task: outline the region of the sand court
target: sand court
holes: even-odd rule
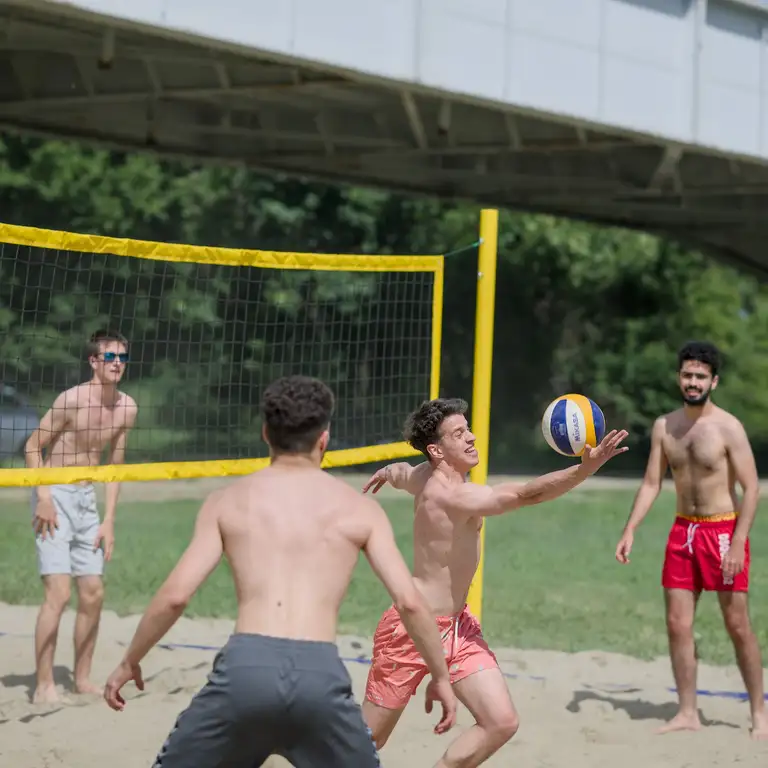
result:
[[[699,705],[707,725],[701,732],[656,736],[652,731],[675,712],[675,700],[667,658],[645,662],[614,654],[495,649],[521,716],[521,732],[486,765],[586,768],[646,768],[651,765],[666,768],[706,768],[737,764],[744,767],[768,765],[768,743],[754,743],[748,737],[748,705],[734,696],[701,696]],[[86,767],[109,764],[115,768],[149,767],[178,714],[206,679],[215,652],[231,631],[232,621],[182,618],[158,647],[150,652],[143,666],[147,688],[141,694],[130,684],[125,690],[128,705],[123,713],[112,712],[101,699],[71,694],[71,635],[75,613],[68,611],[63,618],[56,665],[57,684],[65,700],[61,705],[33,705],[30,701],[34,672],[32,636],[36,607],[0,605],[0,738],[0,763],[18,768]],[[467,711],[461,708],[457,729],[439,738],[431,732],[437,717],[423,712],[423,687],[408,707],[394,735],[380,755],[385,768],[429,768],[438,759],[452,735],[473,723]],[[139,619],[104,612],[94,666],[94,680],[101,684],[120,658]],[[339,638],[339,648],[352,678],[356,697],[362,699],[372,640],[347,636]],[[700,667],[699,688],[736,694],[744,690],[735,667]],[[267,763],[274,768],[288,764],[274,757]]]

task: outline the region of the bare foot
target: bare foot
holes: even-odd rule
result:
[[[757,714],[753,714],[752,719],[752,727],[750,733],[752,740],[768,741],[768,713],[764,710]]]
[[[75,692],[79,694],[90,694],[101,695],[103,690],[88,680],[84,680],[75,683]]]
[[[701,729],[701,723],[697,712],[689,713],[684,713],[680,712],[670,721],[656,731],[657,734],[664,734],[672,732],[689,730],[692,731],[697,731]]]
[[[33,703],[38,704],[54,704],[59,702],[60,698],[54,684],[45,684],[47,685],[38,686],[35,691],[33,697]]]

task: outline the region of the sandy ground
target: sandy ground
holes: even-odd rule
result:
[[[768,766],[768,743],[754,743],[748,738],[748,705],[732,696],[701,696],[700,709],[708,726],[700,732],[657,736],[652,732],[676,710],[667,658],[648,663],[608,653],[565,654],[553,652],[495,649],[521,716],[521,729],[515,739],[486,764],[490,766],[534,766],[538,768],[615,768],[617,762],[625,768],[714,768],[721,765]],[[0,605],[0,764],[24,768],[86,768],[109,763],[115,768],[149,767],[177,716],[204,681],[216,651],[182,648],[156,648],[143,663],[147,687],[143,694],[127,688],[128,706],[122,714],[111,711],[102,700],[73,695],[70,687],[72,612],[64,616],[56,663],[57,681],[67,703],[41,707],[30,703],[34,667],[32,638],[36,608]],[[462,708],[456,730],[440,738],[430,732],[436,718],[423,713],[421,689],[381,755],[384,768],[430,768],[441,755],[449,739],[473,722]],[[93,677],[101,685],[118,661],[139,617],[120,618],[108,611],[103,618]],[[198,499],[227,480],[207,480],[124,484],[122,500]],[[232,622],[182,619],[162,642],[221,647],[231,630]],[[352,678],[357,699],[361,702],[368,666],[358,660],[370,657],[371,640],[344,636],[337,641]],[[735,668],[700,668],[699,687],[712,691],[740,692],[744,689]],[[636,487],[637,481],[596,477],[583,487],[619,488]],[[25,489],[2,489],[0,498],[29,495]],[[358,488],[368,476],[344,475]],[[267,764],[274,768],[288,765],[277,757]],[[492,477],[491,484],[507,478]]]
[[[652,731],[674,712],[674,695],[668,691],[670,676],[666,659],[648,663],[601,652],[576,654],[496,649],[523,723],[515,739],[486,764],[495,767],[518,765],[542,768],[614,768],[618,763],[625,768],[706,768],[725,765],[768,766],[768,743],[754,743],[748,738],[748,705],[731,697],[702,696],[699,705],[708,725],[701,732],[655,736]],[[34,706],[29,700],[33,678],[32,636],[35,607],[0,606],[0,674],[0,764],[21,768],[85,768],[110,764],[115,768],[149,767],[176,717],[204,681],[215,651],[183,648],[155,648],[143,663],[147,689],[141,694],[132,686],[126,689],[129,702],[123,713],[112,712],[100,698],[77,697],[70,690],[72,613],[64,617],[56,667],[57,679],[67,704]],[[457,729],[442,738],[431,734],[434,717],[423,713],[420,690],[381,756],[384,767],[429,768],[439,758],[449,738],[472,723],[466,710],[461,709]],[[121,618],[108,612],[104,615],[95,664],[95,680],[101,684],[119,659],[137,623],[137,617]],[[221,647],[231,629],[231,622],[182,619],[162,642]],[[342,656],[347,659],[356,697],[361,700],[368,666],[353,660],[370,655],[370,639],[343,637],[338,642]],[[734,668],[701,668],[699,686],[712,690],[737,692],[743,689]],[[271,758],[268,765],[274,768],[287,765],[282,759]]]

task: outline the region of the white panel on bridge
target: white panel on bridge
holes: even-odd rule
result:
[[[683,144],[699,144],[730,152],[768,159],[768,0],[404,0],[76,0],[75,6],[196,35],[411,84],[438,89],[474,99],[544,112],[553,116],[652,135]]]

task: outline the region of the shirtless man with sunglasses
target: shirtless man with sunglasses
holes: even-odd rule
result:
[[[104,520],[100,520],[93,483],[84,481],[72,484],[42,485],[33,489],[31,501],[39,573],[43,582],[44,598],[37,619],[35,635],[36,685],[33,701],[49,703],[58,699],[53,676],[53,665],[60,620],[70,598],[70,581],[75,578],[78,596],[78,606],[74,632],[75,659],[74,680],[76,692],[100,694],[102,689],[89,681],[104,594],[103,581],[104,560],[110,561],[114,543],[114,523],[120,483],[107,483]],[[119,464],[124,462],[127,435],[135,423],[137,406],[134,400],[117,389],[128,362],[128,342],[119,332],[102,330],[93,334],[87,345],[87,355],[93,378],[59,394],[26,443],[25,454],[27,468],[93,466],[101,464],[106,448],[106,464]]]

